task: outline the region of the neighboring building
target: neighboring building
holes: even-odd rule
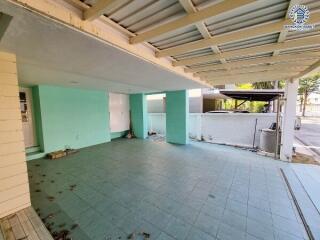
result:
[[[308,98],[307,101],[305,116],[319,116],[320,118],[320,94],[318,93],[311,93]],[[301,115],[302,113],[303,106],[301,104],[301,100],[299,95],[297,99],[297,103],[296,110],[297,114]]]

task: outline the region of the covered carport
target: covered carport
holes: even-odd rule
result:
[[[7,217],[33,205],[51,233],[70,233],[74,239],[123,239],[134,233],[150,234],[152,239],[307,239],[307,233],[281,175],[278,169],[288,167],[292,156],[293,130],[298,78],[315,71],[320,66],[319,1],[253,0],[195,1],[173,0],[160,1],[64,0],[0,0],[1,43],[0,90],[0,217]],[[206,87],[231,83],[269,81],[286,80],[281,159],[286,162],[276,161],[227,147],[188,143],[188,112],[187,89]],[[34,103],[37,113],[34,117],[39,123],[40,148],[43,152],[54,151],[71,143],[82,150],[57,162],[41,159],[26,162],[24,140],[21,123],[24,119],[20,112],[19,87],[35,86]],[[157,144],[143,140],[146,136],[146,93],[165,92],[167,97],[167,143]],[[138,139],[110,141],[108,98],[107,92],[128,94],[130,99],[131,129]],[[313,29],[306,31],[288,30],[285,26],[293,23],[289,15],[293,6],[299,3],[308,7],[310,14],[307,24],[313,25]],[[6,231],[11,231],[7,224]]]

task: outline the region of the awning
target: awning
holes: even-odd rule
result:
[[[271,101],[279,97],[280,96],[284,95],[284,91],[280,90],[220,90],[220,94],[222,94],[231,98],[238,100],[257,101],[267,101],[265,102]]]

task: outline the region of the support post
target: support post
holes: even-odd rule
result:
[[[23,137],[21,114],[19,99],[19,91],[17,74],[16,59],[15,55],[3,52],[0,52],[0,218],[7,216],[31,205],[30,198],[28,177],[25,153],[24,136]]]
[[[281,140],[281,144],[280,159],[284,161],[289,161],[289,163],[292,159],[293,146],[294,136],[294,125],[296,117],[296,108],[297,92],[299,83],[297,79],[293,79],[295,80],[287,80],[286,82],[285,93],[285,101],[283,117],[282,126]]]
[[[130,116],[131,126],[134,134],[137,138],[146,139],[148,130],[147,125],[147,105],[146,96],[143,94],[131,94],[130,97]]]
[[[182,90],[180,91],[174,91],[166,92],[166,138],[167,142],[171,143],[180,144],[187,144],[189,137],[189,124],[188,126],[189,120],[189,101],[188,94],[187,90]]]

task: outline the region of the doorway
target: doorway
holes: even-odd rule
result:
[[[22,126],[24,137],[25,148],[27,148],[37,146],[37,142],[34,123],[33,117],[32,100],[32,92],[31,88],[19,88],[20,109],[21,111]]]

